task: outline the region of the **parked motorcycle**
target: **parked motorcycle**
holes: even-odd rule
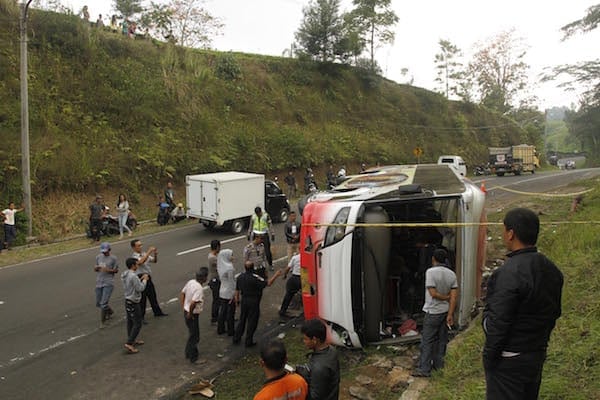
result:
[[[107,236],[116,235],[120,234],[118,217],[112,216],[109,212],[108,214],[109,208],[105,207],[106,213],[102,221],[102,226],[100,232],[101,236]],[[134,214],[130,210],[126,224],[132,231],[136,229],[137,225],[137,220]],[[91,231],[91,227],[87,227],[86,234],[88,238],[92,238]]]
[[[477,176],[489,175],[491,174],[491,170],[489,166],[477,165],[479,166],[475,166],[474,171],[474,175]]]

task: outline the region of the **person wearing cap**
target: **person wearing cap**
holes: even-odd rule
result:
[[[198,345],[200,336],[199,329],[199,315],[203,310],[204,299],[203,294],[204,290],[202,285],[207,281],[208,271],[208,267],[202,267],[196,274],[194,279],[189,280],[182,289],[179,296],[180,303],[183,309],[185,322],[189,333],[185,348],[185,357],[193,364],[197,362],[199,354]]]
[[[260,207],[256,207],[250,221],[248,232],[248,240],[252,240],[252,234],[256,234],[256,232],[262,232],[266,259],[271,270],[273,270],[273,259],[271,251],[271,241],[275,240],[271,217],[269,215],[265,210],[264,213]]]
[[[96,241],[100,241],[100,238],[102,230],[102,221],[105,215],[105,207],[102,196],[97,195],[94,202],[89,206],[90,214],[90,228],[91,238]]]
[[[144,344],[143,340],[138,340],[137,337],[141,329],[143,319],[141,302],[142,294],[146,288],[149,278],[148,274],[144,274],[138,277],[137,272],[139,264],[137,259],[131,257],[126,260],[127,270],[121,275],[124,291],[126,316],[127,320],[127,340],[125,347],[129,354],[133,354],[139,351],[135,346]]]
[[[114,276],[118,271],[118,261],[116,257],[110,254],[111,252],[111,245],[107,242],[103,242],[100,246],[100,253],[96,256],[94,270],[97,274],[96,279],[95,296],[96,294],[96,307],[99,307],[101,311],[101,328],[104,327],[107,320],[111,318],[113,311],[109,305],[109,301],[114,287]]]
[[[253,338],[258,324],[260,313],[260,301],[262,297],[262,291],[267,286],[271,286],[274,281],[281,275],[281,270],[276,271],[274,275],[268,280],[254,272],[254,264],[250,261],[246,261],[244,265],[246,271],[238,276],[236,283],[236,289],[234,295],[235,303],[240,305],[240,295],[241,297],[241,311],[239,321],[234,333],[233,340],[233,344],[239,344],[244,331],[246,331],[245,342],[246,347],[251,347],[257,345]]]
[[[265,266],[266,262],[265,247],[263,243],[263,239],[265,235],[263,231],[253,231],[253,240],[243,248],[243,261],[245,266],[248,262],[252,265],[254,273],[267,280],[268,275]]]
[[[187,217],[185,208],[183,207],[183,203],[178,203],[171,213],[171,218],[174,224],[175,223],[176,223],[186,219]]]
[[[132,257],[136,259],[138,263],[137,275],[141,278],[144,274],[148,276],[148,281],[142,295],[141,299],[142,317],[143,323],[146,323],[144,319],[147,299],[149,301],[155,317],[161,317],[169,315],[163,312],[157,299],[156,290],[151,277],[151,270],[150,263],[157,263],[158,259],[158,253],[156,247],[149,247],[147,252],[142,251],[142,243],[139,239],[135,239],[130,242],[130,245],[133,250]]]

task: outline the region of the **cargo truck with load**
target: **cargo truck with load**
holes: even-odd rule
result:
[[[274,181],[268,180],[261,174],[232,171],[221,172],[186,176],[186,187],[187,217],[196,218],[208,229],[223,228],[235,234],[241,233],[247,225],[254,210],[257,206],[268,212],[273,221],[286,222],[291,208],[287,197]]]
[[[527,172],[535,173],[535,169],[539,167],[539,161],[535,147],[532,145],[522,144],[513,146],[499,147],[489,147],[489,163],[492,173],[498,176],[503,176],[507,173],[512,173],[516,175]]]

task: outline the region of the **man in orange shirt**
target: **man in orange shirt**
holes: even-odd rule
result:
[[[263,367],[266,379],[262,389],[254,396],[254,400],[273,400],[277,399],[298,400],[304,400],[307,398],[308,388],[306,381],[298,374],[286,371],[285,367],[287,360],[287,353],[284,345],[282,341],[276,339],[266,343],[261,347],[260,356],[260,365]]]

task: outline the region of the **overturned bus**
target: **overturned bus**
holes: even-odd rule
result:
[[[459,286],[459,296],[455,318],[460,328],[467,325],[478,297],[485,254],[485,194],[474,184],[446,165],[421,164],[379,167],[350,177],[332,190],[315,193],[307,199],[302,215],[301,246],[302,297],[306,319],[319,317],[327,324],[329,340],[336,344],[349,347],[360,347],[370,343],[391,342],[400,340],[400,327],[407,320],[422,321],[424,297],[424,272],[431,264],[431,256],[435,248],[442,247],[448,251],[448,262],[457,275]]]

